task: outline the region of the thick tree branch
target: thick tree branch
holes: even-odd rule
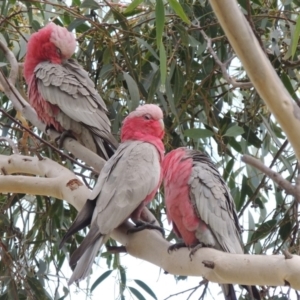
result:
[[[8,156],[4,155],[0,155],[0,168],[2,175],[0,175],[0,193],[23,193],[37,195],[51,196],[60,199],[64,199],[78,210],[82,208],[86,200],[89,196],[90,191],[72,172],[63,166],[47,158],[40,160],[36,157],[25,156],[21,155],[14,155]],[[10,175],[18,173],[27,174],[38,176],[14,175]]]
[[[21,112],[24,117],[40,130],[49,135],[52,140],[54,140],[59,137],[59,133],[53,130],[46,130],[46,125],[39,120],[35,111],[22,96],[16,88],[14,84],[16,80],[16,75],[18,72],[18,62],[13,54],[4,43],[0,39],[0,48],[4,53],[11,66],[11,71],[9,77],[10,78],[6,78],[0,69],[0,85],[2,85],[3,90],[6,95],[11,101],[15,109]],[[95,153],[83,146],[75,140],[70,138],[66,138],[63,145],[65,149],[72,153],[76,157],[94,168],[98,172],[101,170],[105,162],[105,160],[100,157]]]
[[[240,255],[221,252],[213,249],[205,248],[198,250],[191,261],[189,255],[189,250],[184,248],[169,254],[167,250],[170,245],[156,230],[146,230],[133,234],[127,234],[128,229],[134,227],[130,222],[126,222],[110,235],[127,248],[128,253],[135,257],[148,261],[162,268],[169,273],[179,275],[202,276],[211,281],[221,283],[236,283],[250,285],[267,285],[278,286],[288,283],[293,289],[300,289],[300,256],[294,255],[291,259],[287,259],[282,255]],[[9,192],[46,195],[65,200],[80,210],[84,204],[90,193],[89,189],[82,184],[72,172],[52,160],[46,159],[40,160],[35,157],[16,155],[6,156],[0,154],[0,169],[4,175],[0,175],[0,192],[5,193]],[[204,261],[212,262],[213,268],[209,268],[204,265]],[[11,175],[16,173],[28,174],[41,176]]]
[[[273,114],[287,136],[294,149],[297,159],[300,160],[300,130],[293,130],[300,127],[300,109],[293,100],[281,81],[259,44],[252,30],[237,4],[236,0],[210,0],[211,5],[223,29],[233,48],[243,65],[254,86]]]

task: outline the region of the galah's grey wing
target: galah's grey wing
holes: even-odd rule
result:
[[[91,195],[91,199],[98,195],[92,219],[90,231],[79,247],[74,252],[70,261],[70,265],[74,265],[90,246],[91,248],[102,235],[108,235],[117,227],[126,220],[145,199],[150,194],[157,189],[160,182],[161,170],[159,153],[154,145],[140,141],[129,141],[121,144],[114,155],[106,163],[99,176],[98,181]]]
[[[240,228],[238,223],[238,219],[236,215],[234,202],[230,193],[223,179],[210,159],[204,154],[195,151],[192,156],[193,160],[193,167],[189,182],[190,188],[190,197],[197,215],[207,224],[222,250],[226,252],[237,253],[243,253],[243,251],[240,236]]]
[[[97,136],[100,137],[116,149],[118,144],[114,137],[112,136],[110,126],[111,125],[106,113],[107,113],[106,107],[104,102],[98,93],[95,89],[93,84],[88,75],[76,61],[72,60],[68,60],[63,65],[46,62],[39,63],[34,71],[37,82],[37,86],[40,93],[44,99],[54,105],[57,105],[65,115],[69,117],[70,119],[82,124]],[[70,122],[69,120],[64,121],[61,115],[58,120],[61,124],[63,128],[66,128]]]

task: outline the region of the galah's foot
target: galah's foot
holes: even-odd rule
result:
[[[174,251],[176,251],[181,248],[186,247],[187,247],[185,243],[183,242],[179,242],[177,243],[176,243],[172,245],[168,248],[168,252],[169,254]]]
[[[192,257],[196,252],[197,250],[203,247],[204,247],[206,246],[202,243],[200,243],[198,244],[191,249],[189,256],[191,261],[192,261]]]
[[[134,228],[129,229],[127,232],[127,234],[129,234],[141,231],[147,229],[155,229],[159,231],[160,231],[164,238],[165,234],[164,229],[162,227],[155,225],[154,226],[155,220],[154,220],[148,223],[141,221],[136,221],[135,223],[136,227]]]
[[[75,139],[76,139],[72,133],[71,130],[65,130],[67,131],[63,131],[56,139],[55,137],[55,142],[57,142],[60,149],[61,148],[63,147],[64,140],[69,137]]]

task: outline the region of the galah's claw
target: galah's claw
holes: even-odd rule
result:
[[[191,261],[192,261],[192,257],[196,252],[197,250],[203,247],[204,247],[206,246],[202,243],[200,243],[196,245],[191,249],[189,256]]]
[[[63,147],[64,140],[69,137],[75,139],[74,135],[73,135],[71,130],[65,130],[67,131],[63,131],[56,139],[55,137],[55,142],[57,142],[60,149],[61,148]]]
[[[147,229],[155,229],[159,231],[160,231],[164,238],[165,234],[165,232],[163,228],[159,226],[152,224],[155,223],[155,220],[150,222],[149,223],[141,221],[136,221],[135,223],[136,227],[134,228],[129,229],[127,232],[127,234],[131,234],[137,232]]]
[[[180,242],[176,243],[172,245],[169,247],[168,248],[168,252],[169,254],[174,251],[176,251],[181,248],[186,247],[187,247],[185,243],[183,242]]]

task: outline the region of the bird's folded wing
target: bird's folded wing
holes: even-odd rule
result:
[[[67,116],[75,121],[79,122],[90,128],[94,133],[100,136],[112,143],[115,147],[116,142],[112,137],[110,141],[110,122],[107,114],[107,110],[104,102],[94,87],[93,83],[88,76],[88,75],[76,61],[72,60],[69,60],[61,65],[48,62],[43,62],[37,65],[34,71],[37,82],[38,89],[44,99],[54,105],[57,105]]]
[[[233,199],[223,179],[214,165],[206,155],[197,153],[197,155],[193,157],[193,167],[189,182],[190,188],[190,198],[196,210],[196,214],[208,225],[223,250],[227,252],[238,253],[243,253],[241,246],[240,234],[239,232],[240,228],[238,223]]]
[[[147,196],[157,189],[160,181],[161,169],[158,150],[150,143],[139,141],[129,141],[121,144],[112,158],[106,163],[99,176],[98,181],[91,195],[91,200],[98,195],[92,221],[92,226],[96,225],[103,235],[109,233],[127,219],[136,208],[144,201]]]

